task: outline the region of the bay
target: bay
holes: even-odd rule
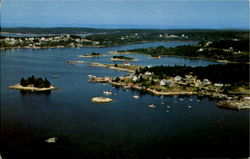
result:
[[[90,67],[88,63],[69,65],[65,61],[83,60],[87,62],[115,63],[109,59],[114,55],[107,53],[111,51],[124,50],[137,48],[162,46],[171,47],[188,44],[197,42],[156,42],[114,47],[108,47],[96,48],[92,47],[80,48],[38,49],[25,49],[1,51],[1,156],[8,158],[124,158],[155,158],[178,157],[248,157],[248,150],[249,110],[238,111],[223,109],[216,107],[216,101],[208,98],[199,98],[195,96],[171,96],[161,97],[130,90],[126,91],[106,84],[88,82],[87,75],[91,74],[97,76],[109,76],[113,77],[128,74],[126,73],[102,68]],[[22,94],[18,91],[9,89],[8,86],[19,82],[22,77],[28,77],[32,75],[39,77],[47,77],[52,84],[60,88],[49,95],[41,94]],[[128,56],[139,59],[131,64],[142,65],[172,65],[205,66],[211,64],[220,64],[217,62],[205,60],[174,57],[166,57],[158,59],[138,54],[128,54]],[[107,96],[114,99],[112,103],[96,104],[91,102],[91,97],[104,96],[102,91],[111,91],[113,95]],[[89,54],[93,52],[98,52],[108,56],[96,58],[79,58],[78,55]],[[52,137],[57,137],[56,143],[48,144],[45,140]],[[148,108],[149,104],[157,105],[155,109]],[[140,99],[133,99],[133,95],[139,95]],[[61,78],[52,78],[53,75],[59,75]]]

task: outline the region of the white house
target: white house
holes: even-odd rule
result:
[[[203,48],[201,48],[197,51],[199,52],[203,52]]]
[[[135,75],[132,80],[135,81],[139,80],[138,79],[137,75],[136,77]]]
[[[223,84],[219,83],[215,83],[214,86],[221,87],[223,87]]]
[[[112,81],[112,78],[108,76],[105,76],[103,79],[106,81]]]
[[[152,75],[152,73],[148,71],[143,74],[145,75]]]
[[[166,86],[164,85],[170,86],[171,85],[171,81],[164,79],[163,78],[160,82],[161,87],[162,86]]]
[[[130,66],[130,63],[126,61],[124,64],[126,66]]]
[[[202,83],[207,85],[211,83],[208,79],[204,79],[203,81],[204,82]]]
[[[180,81],[181,80],[181,76],[177,76],[173,79],[175,79],[175,81]]]

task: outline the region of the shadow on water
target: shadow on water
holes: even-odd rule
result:
[[[22,95],[35,94],[39,94],[50,95],[51,93],[51,91],[50,90],[38,92],[34,92],[25,90],[20,90],[20,94]]]

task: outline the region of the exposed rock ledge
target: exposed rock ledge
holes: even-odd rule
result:
[[[46,88],[40,88],[32,86],[25,86],[25,87],[20,85],[19,83],[11,86],[8,87],[11,89],[23,90],[35,92],[39,92],[51,90],[58,89],[56,87],[51,85],[50,87]]]
[[[105,97],[94,97],[93,99],[92,97],[92,102],[99,103],[105,103],[113,101],[113,99]]]
[[[221,107],[234,109],[238,110],[245,109],[250,109],[250,100],[246,100],[242,99],[243,100],[227,100],[221,101],[218,103],[217,104],[218,107]]]

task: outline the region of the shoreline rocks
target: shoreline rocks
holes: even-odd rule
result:
[[[246,100],[242,99],[243,100],[224,100],[217,103],[217,106],[220,107],[225,108],[229,108],[237,110],[246,109],[250,109],[250,100]]]
[[[20,85],[19,83],[11,86],[8,87],[11,89],[21,90],[26,91],[36,92],[40,92],[52,90],[57,89],[56,87],[51,85],[50,87],[46,88],[40,88],[32,86],[25,86],[25,87]]]

